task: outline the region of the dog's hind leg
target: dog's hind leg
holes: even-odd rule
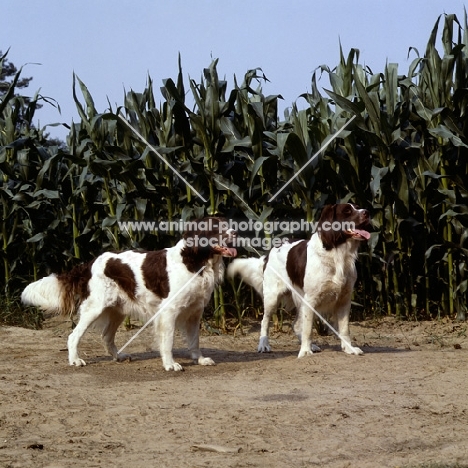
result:
[[[78,324],[68,338],[68,349],[69,365],[83,366],[86,365],[85,361],[80,358],[78,354],[78,346],[82,337],[88,328],[97,320],[98,320],[102,312],[102,305],[93,303],[94,302],[90,297],[81,304],[79,311],[80,316]]]
[[[130,356],[126,354],[118,354],[117,348],[115,344],[115,335],[117,331],[125,316],[119,308],[108,307],[104,310],[101,316],[103,319],[103,326],[102,337],[106,348],[109,353],[114,359],[116,361],[121,361],[130,358]]]
[[[271,351],[271,347],[269,343],[269,331],[270,321],[272,314],[276,312],[278,304],[278,295],[277,291],[272,291],[264,290],[264,312],[261,324],[261,329],[259,343],[258,348],[258,352],[262,353]]]

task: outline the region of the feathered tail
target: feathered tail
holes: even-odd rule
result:
[[[91,277],[91,270],[92,262],[74,267],[70,272],[57,275],[50,275],[28,285],[22,293],[21,300],[23,304],[35,306],[43,310],[57,313],[63,315],[72,315],[76,310],[80,303],[89,295],[88,282]]]
[[[263,276],[265,257],[263,256],[259,258],[244,258],[234,259],[229,265],[227,269],[227,278],[232,279],[238,274],[244,282],[251,286],[263,297]]]

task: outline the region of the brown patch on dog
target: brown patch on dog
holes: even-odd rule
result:
[[[184,264],[191,273],[196,273],[201,268],[207,264],[208,260],[214,256],[214,254],[210,248],[198,247],[184,247],[181,252],[182,259]]]
[[[128,295],[131,300],[135,300],[136,294],[136,281],[135,276],[131,268],[128,264],[124,263],[118,258],[110,258],[107,262],[104,270],[104,274],[111,279],[115,281],[122,290]]]
[[[287,258],[286,267],[287,272],[293,284],[303,288],[304,284],[305,271],[307,262],[307,246],[308,242],[304,240],[298,243],[289,250]]]
[[[87,263],[75,266],[71,271],[62,273],[57,276],[57,280],[63,285],[63,293],[61,298],[61,302],[59,310],[61,315],[73,315],[77,309],[77,305],[87,298],[89,295],[88,283],[91,278],[91,270],[94,260]]]
[[[169,294],[170,289],[167,268],[167,254],[166,250],[161,250],[159,251],[152,251],[144,253],[146,256],[141,268],[146,288],[153,292],[156,295],[161,298],[166,298]]]

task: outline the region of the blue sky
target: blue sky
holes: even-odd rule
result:
[[[264,93],[283,95],[282,110],[298,100],[302,93],[309,91],[312,73],[319,66],[325,64],[332,68],[338,63],[340,39],[345,55],[352,48],[360,49],[360,62],[368,66],[375,72],[383,71],[386,61],[399,63],[399,72],[405,74],[414,55],[407,59],[409,46],[415,47],[423,54],[430,33],[439,15],[453,12],[463,22],[464,2],[460,0],[150,0],[82,0],[78,1],[50,0],[3,0],[0,21],[0,51],[10,48],[9,59],[18,67],[24,65],[24,75],[33,77],[28,93],[32,95],[40,88],[41,94],[58,100],[62,113],[47,105],[37,113],[38,125],[43,126],[49,123],[79,121],[72,95],[72,77],[74,71],[90,90],[99,113],[106,111],[108,99],[114,106],[123,104],[124,90],[143,91],[149,73],[157,90],[164,78],[177,78],[179,52],[188,89],[188,76],[198,81],[204,68],[215,58],[219,58],[218,73],[228,81],[228,89],[232,88],[234,74],[240,82],[247,70],[260,67],[271,82],[263,86]],[[50,127],[50,134],[65,139],[67,129]]]

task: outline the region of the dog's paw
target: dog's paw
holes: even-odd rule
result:
[[[183,371],[184,369],[181,365],[175,362],[173,363],[164,365],[164,369],[167,371],[177,371],[175,372]]]
[[[198,360],[198,364],[200,365],[207,366],[211,366],[215,365],[215,363],[211,358],[207,357],[200,357]]]
[[[258,352],[260,353],[271,352],[271,348],[269,344],[268,337],[264,336],[260,338],[260,339],[258,347]]]
[[[313,351],[310,349],[301,349],[298,355],[298,358],[302,358],[306,356],[311,356],[313,355]]]
[[[79,367],[86,366],[86,362],[83,360],[79,358],[75,358],[75,359],[69,361],[70,366],[75,366]]]
[[[311,344],[311,351],[314,353],[320,352],[322,351],[320,347],[314,344]]]
[[[118,362],[122,362],[127,360],[129,361],[133,360],[132,359],[131,355],[121,353],[123,354],[118,354],[116,358],[114,358],[114,361]]]
[[[353,355],[363,355],[364,353],[360,348],[349,345],[345,345],[347,346],[343,346],[343,350],[346,354]]]

